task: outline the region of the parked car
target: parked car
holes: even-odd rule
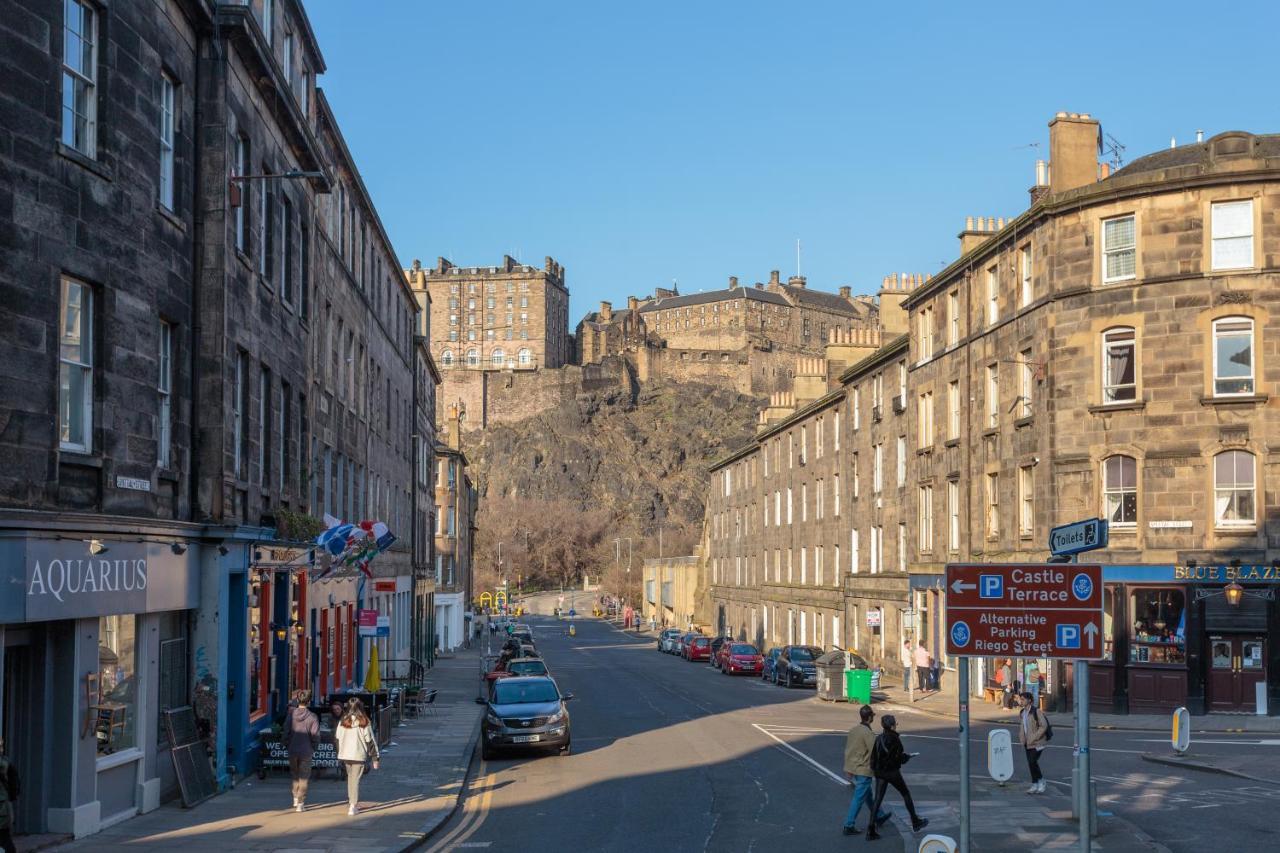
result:
[[[499,750],[515,748],[553,748],[563,755],[569,754],[571,747],[570,717],[565,703],[573,699],[573,694],[562,694],[553,678],[542,676],[513,676],[497,680],[490,686],[487,699],[477,698],[477,703],[487,704],[482,726],[482,757],[487,760],[495,757]]]
[[[688,647],[693,638],[700,636],[695,632],[687,632],[679,636],[676,647],[674,651],[679,656],[685,657],[687,652]]]
[[[776,671],[776,663],[781,653],[782,649],[778,647],[770,648],[763,658],[763,663],[761,668],[760,675],[763,680],[774,680],[774,676]]]
[[[721,647],[721,663],[719,668],[723,674],[732,675],[737,673],[754,675],[763,669],[763,657],[754,645],[736,642],[728,642]]]
[[[550,673],[545,661],[537,657],[515,658],[508,662],[506,669],[509,674],[515,676],[548,676]]]
[[[694,661],[709,660],[711,656],[711,640],[703,636],[693,635],[686,644],[685,659],[689,661]]]
[[[657,641],[657,649],[661,652],[671,652],[673,644],[682,632],[678,629],[673,628],[669,628],[662,631]]]
[[[823,653],[821,649],[813,646],[790,645],[782,647],[774,666],[774,682],[788,687],[801,686],[816,686],[817,680],[815,661]]]
[[[718,668],[722,664],[721,655],[721,650],[734,641],[731,637],[721,636],[711,640],[711,657],[710,662],[713,667]]]

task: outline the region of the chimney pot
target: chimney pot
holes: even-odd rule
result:
[[[974,217],[970,216],[967,216],[965,222],[965,230],[970,231],[974,230]]]
[[[841,286],[839,289],[839,293],[841,297],[848,298],[851,296],[851,288],[848,286]]]
[[[738,278],[735,276],[729,276],[728,280],[729,284],[729,289],[736,289],[738,286]]]

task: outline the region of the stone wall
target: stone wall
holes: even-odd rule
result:
[[[621,357],[608,357],[600,363],[582,366],[567,365],[559,369],[491,371],[453,369],[441,391],[440,407],[443,412],[449,404],[459,403],[465,412],[464,429],[469,431],[503,423],[514,423],[574,401],[579,394],[615,389],[630,393],[632,389],[632,371],[630,365]]]

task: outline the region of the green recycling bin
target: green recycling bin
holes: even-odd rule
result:
[[[845,671],[845,679],[846,697],[849,702],[857,702],[863,704],[871,704],[871,687],[872,673],[870,669],[854,669]]]

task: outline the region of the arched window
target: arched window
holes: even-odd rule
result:
[[[1247,317],[1230,317],[1217,320],[1213,323],[1213,392],[1215,396],[1240,395],[1253,395],[1255,386],[1254,377],[1253,331],[1254,327],[1253,320]]]
[[[518,352],[518,364],[521,366],[530,366],[532,363],[532,354],[530,348],[521,348]]]
[[[1253,527],[1256,522],[1256,468],[1254,455],[1246,451],[1233,450],[1218,454],[1214,460],[1214,502],[1215,524],[1219,527]]]
[[[479,366],[479,351],[473,348],[466,351],[466,363],[468,367],[475,367]]]
[[[506,358],[504,350],[499,348],[492,351],[490,359],[492,367],[499,368],[505,366]]]
[[[1102,336],[1102,403],[1107,404],[1135,401],[1136,397],[1136,338],[1135,329],[1128,327],[1118,327],[1106,330]]]
[[[1105,515],[1112,527],[1131,528],[1136,527],[1137,503],[1138,496],[1137,485],[1137,468],[1136,461],[1133,457],[1118,455],[1107,458],[1103,463],[1103,499]]]
[[[452,367],[454,362],[454,356],[451,350],[447,349],[441,353],[441,362],[444,367]]]

